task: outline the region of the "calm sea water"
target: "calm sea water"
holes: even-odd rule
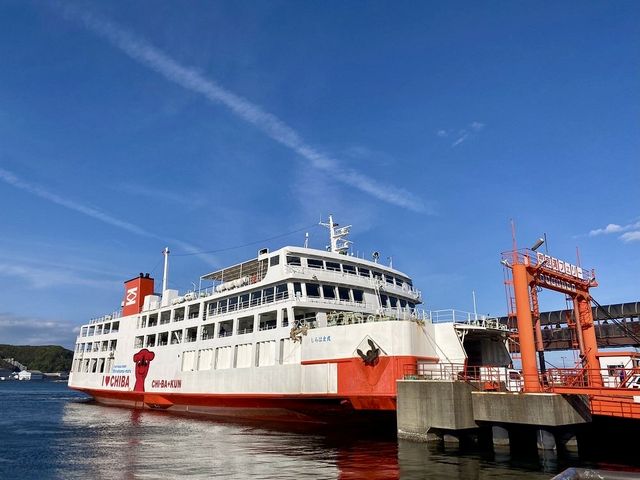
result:
[[[332,479],[507,479],[548,479],[567,465],[558,465],[555,459],[540,460],[536,455],[516,459],[507,454],[461,452],[457,450],[398,440],[392,435],[372,436],[360,433],[258,424],[226,422],[205,417],[183,416],[165,412],[141,411],[101,406],[91,402],[83,395],[69,390],[64,383],[44,382],[0,382],[0,479],[154,479],[189,478]]]

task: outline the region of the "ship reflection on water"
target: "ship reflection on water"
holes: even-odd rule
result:
[[[357,428],[343,424],[329,426],[289,423],[269,423],[262,421],[223,421],[207,416],[101,406],[86,399],[84,395],[68,390],[66,385],[50,382],[0,382],[0,410],[8,413],[0,416],[0,479],[40,480],[55,479],[133,479],[216,478],[377,480],[398,478],[412,480],[429,478],[466,480],[501,479],[549,479],[557,472],[571,466],[585,466],[618,470],[639,471],[626,466],[638,462],[634,453],[624,452],[603,464],[594,453],[572,458],[547,455],[539,458],[537,450],[519,452],[482,450],[475,446],[462,449],[396,440],[395,429],[380,423]],[[629,442],[629,449],[637,448],[633,442]]]
[[[514,465],[510,459],[489,458],[436,448],[427,445],[397,440],[389,429],[346,429],[335,426],[276,424],[259,421],[224,421],[207,417],[107,407],[88,402],[70,402],[65,405],[62,420],[65,430],[76,432],[65,440],[74,442],[62,450],[67,457],[58,476],[68,478],[70,464],[78,476],[98,478],[212,478],[271,478],[275,479],[330,478],[345,480],[366,479],[371,480],[401,478],[412,479],[435,478],[468,479],[499,478],[549,478],[551,474],[541,472],[546,468],[535,462],[529,465]],[[545,470],[555,471],[555,464]]]

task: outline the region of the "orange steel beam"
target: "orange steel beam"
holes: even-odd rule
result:
[[[640,393],[638,389],[625,388],[603,387],[555,386],[548,389],[550,393],[584,395],[604,397],[611,399],[621,398],[631,399]]]
[[[573,327],[576,334],[576,338],[578,346],[580,353],[580,358],[582,362],[582,367],[587,367],[585,360],[585,350],[586,350],[583,338],[583,331],[581,327],[579,308],[576,296],[571,296],[573,301],[574,309],[575,322]]]
[[[540,322],[540,317],[538,297],[535,283],[530,284],[530,293],[532,304],[532,308],[534,328],[536,351],[540,352],[544,350],[541,327]]]
[[[633,402],[633,400],[627,397],[623,398],[599,397],[594,397],[591,401],[591,410],[594,415],[610,416],[624,418],[640,419],[640,404]]]
[[[541,392],[541,387],[538,376],[538,369],[536,359],[535,343],[529,292],[530,275],[527,271],[527,266],[521,263],[514,262],[512,266],[513,283],[515,296],[517,317],[517,322],[520,344],[521,358],[525,392]]]
[[[585,358],[586,366],[589,372],[589,380],[590,386],[597,387],[603,385],[602,377],[600,371],[600,364],[597,356],[598,352],[598,348],[594,324],[590,302],[590,297],[588,292],[581,292],[576,297],[575,301],[577,305],[578,321],[577,328],[582,331],[582,337],[585,351],[582,352]]]

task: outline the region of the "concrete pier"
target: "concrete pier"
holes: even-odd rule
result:
[[[547,393],[528,394],[505,392],[481,392],[473,383],[450,380],[400,380],[398,384],[397,413],[398,437],[416,441],[437,441],[449,444],[457,444],[472,437],[478,438],[481,426],[491,428],[491,440],[495,448],[513,448],[513,444],[525,442],[533,447],[534,438],[538,450],[546,454],[555,454],[559,446],[563,449],[573,451],[577,450],[576,431],[580,426],[592,422],[586,398]]]
[[[465,382],[430,380],[426,381],[400,380],[398,384],[398,397],[397,414],[398,434],[401,438],[416,439],[422,438],[422,441],[430,441],[429,434],[436,430],[455,431],[478,428],[473,416],[473,408],[471,394],[473,388],[471,384]]]
[[[569,401],[565,396],[551,393],[534,393],[530,394],[499,392],[483,392],[473,391],[472,396],[474,420],[501,423],[509,423],[548,426],[560,426],[587,423],[591,421],[590,413],[576,409],[575,402]]]

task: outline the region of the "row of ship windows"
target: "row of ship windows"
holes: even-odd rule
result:
[[[198,340],[207,340],[251,333],[258,331],[272,330],[278,327],[277,311],[271,311],[254,316],[249,316],[226,320],[216,323],[210,323],[182,329],[136,336],[134,340],[134,348],[152,347],[194,342]],[[312,328],[317,327],[315,313],[310,312],[296,314],[295,318],[296,324],[305,324]],[[282,318],[279,327],[289,327],[288,313],[286,309],[282,309]]]
[[[113,357],[109,357],[105,358],[79,359],[75,359],[75,365],[73,365],[72,370],[76,372],[93,373],[101,373],[110,372],[114,359]]]
[[[240,295],[206,303],[204,319],[210,316],[223,314],[288,299],[289,293],[287,284],[280,284],[273,287],[247,292]],[[294,282],[292,286],[294,295],[331,300],[338,300],[359,303],[364,303],[364,290],[324,284]],[[198,318],[200,314],[200,303],[184,307],[179,307],[174,309],[139,317],[137,328],[151,327],[185,320],[185,315],[190,319]],[[407,301],[402,298],[401,302],[403,307],[407,305]],[[392,307],[396,307],[397,299]],[[385,301],[382,306],[387,306]]]
[[[273,340],[219,347],[184,351],[182,355],[181,371],[223,370],[234,368],[243,368],[269,366],[278,364],[283,365],[300,363],[300,350],[290,338],[283,338],[278,341]],[[88,373],[109,373],[113,363],[113,357],[106,358],[76,359],[73,371]]]
[[[104,334],[114,333],[118,333],[119,329],[119,321],[111,323],[107,323],[82,327],[81,332],[81,337],[90,336]]]
[[[117,340],[115,339],[113,340],[100,342],[100,341],[93,342],[79,343],[76,344],[75,351],[76,353],[87,352],[103,352],[107,351],[111,352],[116,350],[117,344]]]
[[[387,283],[402,287],[405,283],[408,287],[412,287],[412,283],[410,279],[405,279],[365,267],[359,266],[352,264],[336,262],[327,260],[310,258],[289,255],[286,257],[287,265],[297,266],[306,266],[309,268],[322,269],[330,271],[341,272],[368,278],[372,277],[379,280],[383,280]]]

